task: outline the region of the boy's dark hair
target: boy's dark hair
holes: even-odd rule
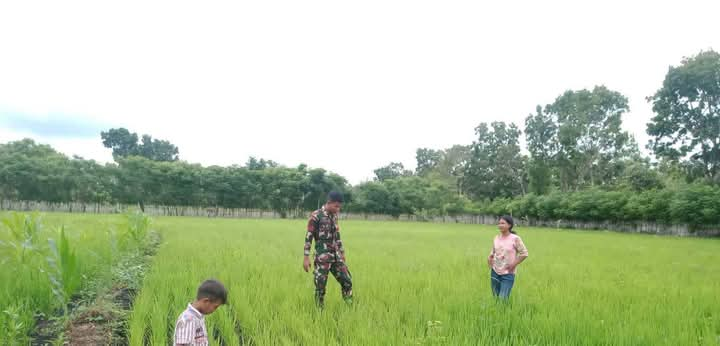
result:
[[[227,290],[222,283],[216,280],[211,279],[203,282],[198,289],[196,299],[199,300],[206,298],[214,302],[220,301],[224,305],[227,301]]]
[[[337,202],[342,203],[344,202],[344,198],[342,193],[337,191],[332,191],[328,193],[328,202]]]

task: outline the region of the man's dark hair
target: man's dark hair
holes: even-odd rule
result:
[[[203,282],[198,289],[197,294],[197,300],[200,300],[206,298],[214,302],[220,301],[224,305],[227,301],[227,290],[222,283],[216,280],[211,279]]]
[[[337,202],[342,203],[344,202],[344,198],[342,193],[337,191],[332,191],[328,193],[328,202]]]

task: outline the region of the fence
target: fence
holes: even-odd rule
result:
[[[607,221],[601,222],[581,222],[569,220],[534,220],[530,219],[522,223],[529,226],[538,227],[561,228],[588,230],[608,230],[631,233],[641,233],[663,235],[686,236],[713,237],[720,237],[720,225],[708,225],[694,228],[685,224],[666,224],[650,222],[611,222]]]
[[[570,220],[544,220],[517,218],[516,222],[518,226],[526,226],[591,230],[608,230],[633,233],[643,233],[663,235],[715,237],[720,237],[720,225],[708,225],[695,230],[687,225],[677,224],[673,225],[649,222],[581,222]],[[181,206],[165,206],[145,205],[144,209],[145,213],[152,216],[178,216],[201,217],[273,219],[285,218],[296,219],[305,219],[308,215],[308,211],[294,210],[288,211],[283,214],[277,212],[257,209]],[[71,203],[60,203],[29,201],[18,201],[0,200],[0,210],[81,213],[109,214],[120,213],[138,206],[118,204],[92,204],[75,202]],[[376,214],[350,213],[341,213],[341,220],[395,221],[492,225],[497,224],[497,217],[486,215],[465,215],[429,217],[414,215],[405,215],[395,216]]]
[[[146,214],[153,216],[179,216],[202,217],[247,218],[264,218],[271,219],[284,217],[281,214],[273,211],[255,209],[235,208],[199,207],[191,206],[167,206],[145,205],[143,209]],[[111,214],[122,213],[129,209],[133,208],[137,209],[138,205],[112,204],[103,204],[72,202],[73,203],[59,203],[36,201],[16,201],[0,200],[0,210],[30,211],[49,212],[80,213]],[[285,214],[285,217],[292,218],[296,218],[300,216],[300,211]]]

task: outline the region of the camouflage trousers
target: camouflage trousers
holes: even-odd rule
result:
[[[352,277],[345,263],[340,261],[330,262],[318,262],[316,259],[315,263],[314,278],[315,288],[316,286],[315,295],[316,302],[319,306],[323,306],[326,289],[329,273],[333,275],[340,285],[343,299],[349,302],[352,297]]]

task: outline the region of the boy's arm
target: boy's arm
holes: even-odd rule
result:
[[[183,345],[190,345],[193,340],[195,329],[193,320],[185,321],[181,316],[177,322],[175,330],[174,343],[176,346]]]

